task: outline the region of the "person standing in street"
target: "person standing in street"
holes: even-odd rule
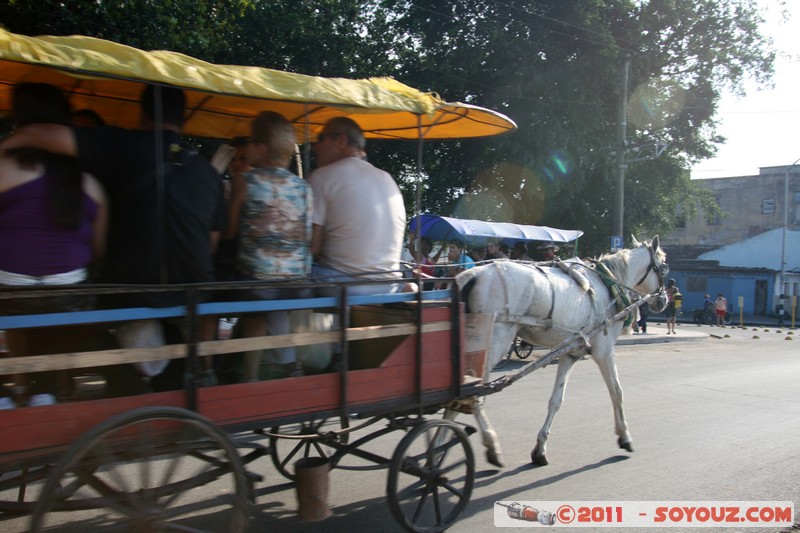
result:
[[[676,334],[675,328],[676,322],[676,300],[675,295],[680,293],[674,278],[670,278],[667,283],[666,291],[668,303],[665,312],[667,330],[667,334]]]
[[[728,306],[728,300],[719,292],[714,304],[716,316],[716,325],[719,326],[724,327],[724,322],[725,316],[727,312]]]

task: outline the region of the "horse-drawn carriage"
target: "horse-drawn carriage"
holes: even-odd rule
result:
[[[392,513],[407,530],[441,531],[456,521],[470,499],[476,466],[468,435],[474,430],[452,422],[456,412],[477,409],[486,445],[497,442],[475,398],[497,391],[523,375],[488,383],[488,371],[518,332],[528,341],[544,331],[537,344],[559,346],[529,369],[560,354],[592,350],[589,345],[612,345],[628,307],[614,308],[615,298],[594,288],[595,278],[583,289],[602,314],[562,327],[551,312],[545,325],[523,307],[483,308],[475,296],[496,280],[507,284],[513,271],[514,283],[539,287],[532,277],[547,271],[553,284],[542,301],[555,302],[554,292],[590,275],[575,268],[503,262],[479,267],[446,290],[355,296],[348,294],[349,284],[330,284],[336,296],[257,301],[214,301],[207,294],[265,286],[308,290],[309,281],[157,286],[66,286],[37,288],[1,287],[0,300],[139,292],[180,291],[184,304],[165,308],[124,308],[0,317],[0,329],[78,327],[106,333],[120,322],[139,319],[181,319],[187,335],[182,342],[151,349],[121,349],[101,342],[66,347],[62,353],[0,359],[0,377],[53,370],[83,377],[76,398],[56,405],[0,410],[0,513],[30,513],[32,531],[118,528],[145,531],[165,529],[225,531],[245,531],[260,475],[247,467],[257,458],[269,455],[279,473],[293,479],[292,465],[299,459],[322,458],[325,465],[341,468],[344,456],[371,463],[368,468],[388,470],[387,498]],[[95,109],[113,124],[129,125],[142,83],[173,84],[189,90],[187,134],[226,138],[243,133],[250,118],[268,108],[290,117],[307,140],[333,115],[353,117],[370,137],[445,138],[499,133],[515,127],[506,117],[474,106],[446,103],[395,83],[295,77],[262,69],[215,66],[163,52],[149,54],[98,40],[83,38],[30,38],[0,33],[0,63],[5,81],[45,81],[67,89],[77,106]],[[334,358],[324,371],[285,379],[203,386],[201,358],[230,358],[243,351],[331,344]],[[338,325],[334,329],[241,339],[200,341],[200,319],[276,310],[334,314]],[[120,396],[106,394],[96,369],[159,360],[183,362],[179,389]],[[663,281],[663,255],[656,242],[642,245],[610,264],[608,276],[621,291],[636,288],[650,298]],[[365,448],[375,439],[398,430],[405,434],[389,458]],[[620,445],[630,448],[629,437],[617,405]],[[604,369],[611,390],[616,378],[612,354]],[[295,92],[277,94],[274,88],[295,84]],[[473,313],[467,314],[460,290],[465,290]],[[8,105],[7,90],[0,92],[0,107]],[[499,463],[499,447],[490,450],[490,458]],[[430,417],[448,407],[444,419]]]
[[[409,226],[412,233],[436,241],[446,241],[458,239],[471,249],[484,249],[489,242],[505,245],[512,249],[519,243],[523,244],[521,250],[529,250],[532,246],[541,249],[558,245],[571,247],[573,256],[578,256],[578,240],[584,233],[579,230],[570,230],[541,226],[501,222],[493,222],[463,219],[426,214],[422,214],[411,220]],[[535,346],[517,337],[495,368],[502,368],[514,355],[523,360],[532,356]],[[533,249],[529,255],[534,255]]]

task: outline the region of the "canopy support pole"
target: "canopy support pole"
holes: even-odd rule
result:
[[[169,283],[166,255],[166,217],[165,194],[165,178],[163,122],[163,109],[162,88],[161,84],[154,84],[154,111],[155,129],[154,134],[156,162],[156,188],[157,246],[159,277],[159,284],[165,284]]]
[[[415,240],[414,249],[419,257],[413,257],[414,262],[420,262],[421,258],[421,241],[422,233],[420,225],[422,189],[423,154],[424,138],[421,115],[417,115],[418,140],[417,153],[417,169],[415,199],[415,206],[414,211],[417,222],[417,226],[414,238]],[[422,290],[421,284],[419,289]]]
[[[311,150],[309,112],[308,105],[306,102],[303,107],[304,109],[304,149],[302,165],[304,178],[310,175],[310,152]]]

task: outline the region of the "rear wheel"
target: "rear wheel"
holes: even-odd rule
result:
[[[31,531],[119,530],[124,531],[223,531],[240,532],[246,530],[251,497],[249,481],[237,451],[226,434],[198,414],[178,408],[144,408],[125,413],[99,425],[79,439],[54,468],[43,487],[32,518]]]

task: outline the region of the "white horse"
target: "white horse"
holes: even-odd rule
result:
[[[532,462],[541,465],[547,465],[546,445],[554,418],[562,403],[568,379],[575,362],[588,353],[597,364],[608,388],[613,405],[618,446],[632,453],[632,441],[623,411],[623,393],[619,381],[615,359],[614,348],[617,338],[628,325],[624,319],[612,323],[609,319],[629,303],[629,298],[650,295],[647,303],[655,314],[667,307],[663,281],[669,270],[657,237],[639,244],[634,237],[634,248],[603,256],[597,261],[588,264],[577,259],[544,263],[520,263],[509,261],[497,261],[462,272],[455,278],[470,312],[495,314],[492,339],[484,371],[486,378],[517,336],[534,345],[551,348],[572,337],[582,339],[581,347],[559,357],[558,371],[545,422],[538,434],[536,445],[531,454]],[[503,467],[500,445],[480,402],[476,402],[475,413],[489,462]],[[444,417],[454,419],[456,412],[448,409]]]

